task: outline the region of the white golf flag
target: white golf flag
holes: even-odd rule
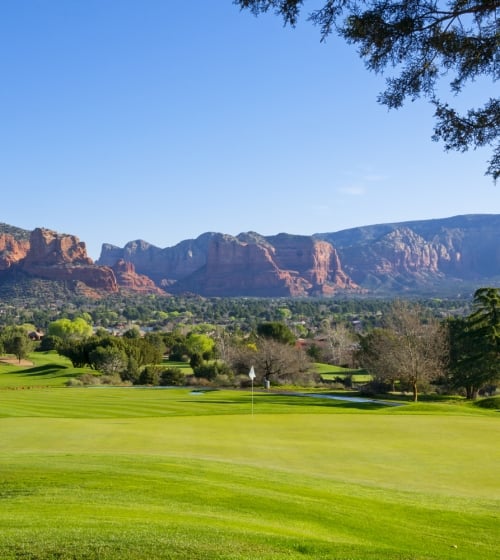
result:
[[[254,380],[256,376],[254,369],[254,367],[252,366],[249,372],[249,374],[248,374],[251,380]]]

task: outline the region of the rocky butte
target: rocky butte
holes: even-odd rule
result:
[[[116,258],[128,259],[135,265],[138,271],[151,277],[161,286],[167,286],[170,293],[181,293],[190,292],[209,297],[237,296],[262,297],[329,295],[339,291],[355,292],[361,290],[343,271],[336,251],[330,243],[305,236],[282,234],[266,238],[252,231],[236,237],[219,233],[207,233],[194,240],[184,241],[174,247],[162,250],[151,246],[142,241],[130,242],[123,250],[104,244],[98,263],[109,264]]]
[[[114,273],[109,267],[96,266],[87,255],[85,244],[73,235],[61,234],[45,228],[37,228],[31,232],[29,250],[24,260],[20,262],[21,269],[30,275],[50,280],[69,281],[79,281],[90,287],[107,292],[118,292],[118,287]]]
[[[237,236],[208,232],[195,239],[185,240],[172,247],[162,249],[141,240],[131,241],[123,248],[103,243],[100,259],[95,264],[87,255],[85,244],[72,235],[61,234],[44,228],[36,228],[32,233],[0,223],[0,281],[18,272],[41,278],[77,283],[97,292],[114,293],[118,291],[163,294],[191,293],[209,297],[304,297],[367,293],[393,296],[398,294],[435,295],[457,294],[500,282],[500,214],[455,216],[451,218],[366,226],[330,233],[307,236],[282,233],[274,236],[263,236],[254,232],[241,233]]]
[[[73,235],[63,234],[44,228],[37,228],[31,232],[29,239],[16,239],[15,235],[4,233],[0,234],[0,271],[9,269],[23,272],[30,276],[51,280],[69,282],[75,285],[84,285],[84,294],[91,296],[101,293],[116,293],[121,289],[127,291],[164,294],[163,290],[157,287],[150,278],[135,273],[134,266],[130,263],[119,261],[112,267],[97,265],[88,257],[85,244]]]
[[[26,257],[30,245],[28,239],[16,239],[12,234],[6,233],[0,233],[0,271],[8,270],[14,265]]]
[[[345,270],[355,282],[371,291],[397,292],[406,291],[422,292],[435,291],[439,292],[452,287],[457,288],[498,282],[500,278],[500,214],[486,215],[468,215],[439,219],[376,225],[350,229],[334,233],[318,234],[314,236],[328,241],[336,247]]]

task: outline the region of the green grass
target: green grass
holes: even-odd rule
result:
[[[410,404],[392,408],[255,391],[252,416],[252,395],[245,391],[213,391],[200,394],[184,389],[85,388],[34,388],[30,390],[0,391],[0,556],[1,560],[246,559],[488,560],[498,558],[500,483],[498,479],[500,419],[497,409],[482,409],[464,402]]]
[[[97,373],[89,368],[74,368],[71,363],[70,360],[53,352],[32,352],[27,359],[34,365],[19,365],[15,363],[11,364],[4,363],[0,361],[0,388],[39,387],[53,387],[64,386],[69,380],[85,373]],[[0,358],[5,358],[8,356],[0,356]]]
[[[475,402],[475,405],[479,407],[488,409],[499,410],[500,412],[500,396],[495,396],[497,397],[492,397],[481,399]]]
[[[189,375],[193,374],[193,370],[188,362],[164,360],[162,365],[166,368],[177,368],[181,370],[184,375]]]
[[[354,383],[365,383],[372,380],[372,376],[366,373],[366,370],[362,369],[354,369],[322,363],[314,363],[317,372],[323,381],[334,381],[337,379],[344,379],[349,376],[351,376]]]

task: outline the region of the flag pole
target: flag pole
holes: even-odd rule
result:
[[[256,376],[253,365],[251,368],[248,374],[251,380],[251,405],[252,417],[254,414],[254,380]]]
[[[254,382],[252,377],[251,383],[251,387],[252,403],[252,417],[254,414]]]

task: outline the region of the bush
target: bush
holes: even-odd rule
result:
[[[215,386],[222,387],[231,387],[235,386],[235,382],[234,377],[227,374],[218,374],[215,378],[213,382]]]
[[[139,385],[151,385],[156,386],[160,384],[160,378],[161,372],[159,366],[146,366],[140,374],[138,381]]]
[[[67,380],[65,384],[68,387],[82,387],[83,385],[82,381],[80,379],[76,378],[71,378]]]
[[[46,351],[57,350],[61,347],[63,342],[61,338],[56,336],[50,335],[45,335],[42,339],[39,346],[38,345],[37,351]]]
[[[186,378],[181,369],[176,367],[171,367],[164,370],[160,375],[160,386],[182,386],[186,384]]]
[[[81,375],[77,378],[81,383],[83,385],[99,385],[101,382],[101,377],[90,373],[86,373]]]
[[[377,395],[390,393],[392,389],[392,385],[391,384],[378,379],[374,379],[365,385],[360,391],[362,395],[367,396],[377,396]]]
[[[229,379],[234,377],[231,370],[229,366],[223,362],[214,362],[212,363],[205,363],[193,368],[194,376],[198,378],[204,378],[210,381],[214,381],[218,376],[227,376]]]
[[[120,375],[118,374],[113,374],[109,375],[105,375],[101,376],[100,380],[103,385],[121,386],[126,385],[130,385],[130,381],[124,381]]]
[[[203,366],[203,358],[201,354],[195,353],[191,356],[190,363],[190,365],[193,370]]]
[[[196,377],[193,375],[191,375],[186,377],[186,383],[188,386],[203,387],[208,387],[212,384],[211,383],[208,379],[201,377]]]
[[[101,384],[102,377],[99,375],[95,375],[90,373],[86,373],[70,379],[64,384],[69,387],[77,387],[97,385]]]
[[[500,410],[500,397],[491,397],[487,398],[481,399],[473,403],[477,406],[481,408],[489,409]]]

